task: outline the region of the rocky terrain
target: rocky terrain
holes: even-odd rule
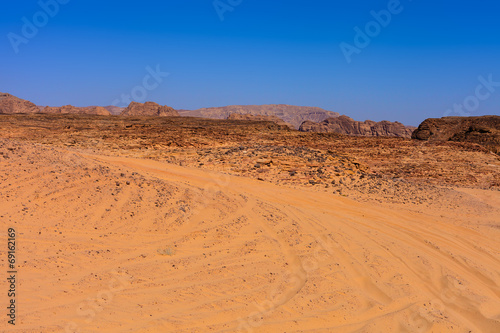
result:
[[[174,117],[179,116],[179,113],[172,108],[167,106],[160,106],[159,104],[152,102],[139,103],[135,102],[131,102],[129,106],[122,111],[121,116],[147,116],[170,117]]]
[[[104,116],[111,115],[109,111],[102,107],[97,106],[85,107],[77,107],[70,105],[59,107],[51,107],[47,106],[43,108],[40,112],[50,114],[75,114],[98,115],[102,115]]]
[[[242,114],[231,114],[226,118],[229,120],[239,120],[254,121],[258,121],[273,122],[279,125],[286,126],[292,129],[293,129],[293,125],[287,123],[280,118],[276,116],[264,116],[260,115]]]
[[[412,138],[419,140],[427,140],[431,142],[447,141],[476,143],[486,147],[496,154],[500,154],[500,116],[482,116],[480,117],[455,117],[431,118],[424,121],[413,133]]]
[[[410,126],[406,126],[398,122],[392,122],[386,121],[376,122],[368,120],[362,122],[354,120],[347,116],[343,115],[338,117],[326,119],[320,122],[305,121],[300,126],[299,130],[304,132],[333,133],[345,134],[352,136],[383,137],[395,137],[410,138],[415,127]]]
[[[0,221],[4,230],[15,227],[20,245],[17,267],[22,272],[16,304],[23,305],[17,329],[21,332],[306,332],[498,332],[500,328],[500,243],[500,157],[474,143],[438,142],[382,137],[355,137],[332,133],[310,133],[294,131],[273,122],[245,120],[222,120],[179,117],[126,117],[68,114],[1,114],[0,121]],[[5,248],[0,257],[2,268],[8,262]]]
[[[336,117],[340,115],[335,112],[329,111],[316,107],[310,107],[286,105],[281,104],[277,105],[272,105],[235,105],[222,107],[204,108],[196,110],[186,111],[181,111],[179,112],[181,116],[186,116],[207,118],[216,119],[226,119],[232,114],[249,114],[259,116],[275,116],[294,126],[296,130],[306,120],[318,122],[330,117]]]
[[[427,202],[436,186],[463,186],[488,189],[500,189],[499,158],[477,144],[452,142],[431,142],[399,138],[353,137],[332,133],[309,133],[294,131],[273,122],[241,120],[220,120],[185,117],[152,117],[130,118],[126,117],[34,115],[30,116],[12,116],[0,117],[0,131],[6,136],[53,145],[98,151],[127,153],[179,165],[221,171],[274,183],[311,187],[367,200],[388,200],[400,202]]]
[[[0,93],[0,114],[6,114],[29,113],[35,113],[39,112],[38,107],[34,104],[26,100],[24,100],[7,93]]]

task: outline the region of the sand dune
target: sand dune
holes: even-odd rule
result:
[[[462,189],[461,210],[446,209],[437,202],[422,212],[418,206],[354,201],[345,197],[307,188],[294,188],[226,174],[147,160],[87,153],[5,140],[1,145],[9,147],[9,158],[0,159],[0,222],[4,231],[11,226],[19,232],[19,324],[11,332],[378,332],[500,332],[500,196],[498,191]],[[2,247],[0,253],[3,267],[7,255]]]

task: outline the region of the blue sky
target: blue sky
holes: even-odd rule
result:
[[[357,120],[397,120],[410,125],[417,125],[426,118],[448,115],[500,114],[500,3],[496,1],[433,1],[427,0],[351,1],[311,0],[307,1],[217,0],[217,10],[213,0],[123,1],[41,0],[50,5],[45,11],[37,0],[21,0],[2,3],[0,24],[0,89],[40,105],[123,105],[127,99],[150,100],[181,109],[240,104],[287,104],[316,106],[346,114]],[[389,13],[390,20],[377,21],[371,13]],[[358,50],[346,57],[341,46],[349,45]],[[157,80],[147,75],[157,68],[160,72]],[[366,36],[356,41],[355,26]],[[32,24],[38,31],[29,30]]]

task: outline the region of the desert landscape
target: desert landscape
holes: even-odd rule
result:
[[[3,1],[0,16],[0,262],[0,333],[500,333],[500,49],[500,1],[255,1],[233,0],[173,1],[97,1],[33,0]]]
[[[264,108],[269,112],[223,114],[206,118],[188,117],[173,109],[153,103],[134,103],[117,115],[107,114],[104,108],[40,108],[9,95],[0,100],[0,206],[1,228],[17,230],[18,323],[10,332],[500,332],[500,194],[499,117],[428,120],[410,131],[401,124],[357,122],[332,114],[278,118],[275,107]],[[286,121],[301,118],[302,131]],[[0,263],[7,265],[5,248],[0,249]]]

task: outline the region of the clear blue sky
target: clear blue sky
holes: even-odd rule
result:
[[[7,92],[41,105],[109,105],[117,102],[121,95],[134,93],[137,98],[146,91],[147,99],[177,108],[189,109],[237,104],[287,104],[316,106],[346,114],[357,120],[396,120],[415,126],[427,117],[441,117],[455,104],[468,103],[468,110],[451,111],[450,115],[467,115],[500,114],[500,84],[481,88],[476,92],[480,76],[500,83],[500,4],[498,0],[462,1],[401,0],[398,7],[388,1],[289,0],[285,1],[255,0],[219,0],[218,5],[233,9],[218,13],[212,0],[117,1],[65,0],[53,17],[40,12],[42,8],[36,0],[3,1],[0,16],[0,91]],[[340,45],[346,43],[355,47],[355,26],[365,32],[366,24],[372,28],[370,42],[362,41],[348,64]],[[392,9],[391,21],[377,30],[371,11],[378,11]],[[143,82],[148,72],[145,67],[156,68],[159,64],[161,72],[169,73],[157,87],[153,78]],[[36,22],[40,27],[36,33],[25,27],[24,16],[29,24]]]

